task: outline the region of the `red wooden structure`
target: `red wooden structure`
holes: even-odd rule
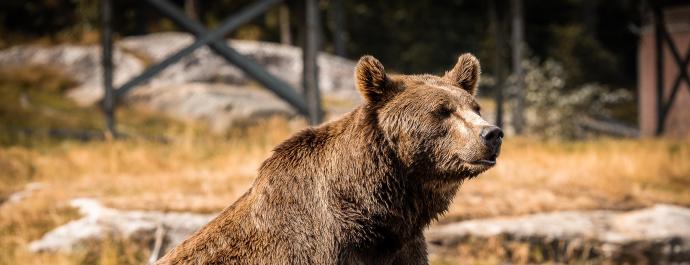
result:
[[[686,1],[649,1],[650,13],[649,21],[642,31],[640,37],[638,69],[639,75],[638,87],[639,97],[639,116],[640,132],[642,136],[674,136],[679,137],[690,136],[690,9],[690,3]]]

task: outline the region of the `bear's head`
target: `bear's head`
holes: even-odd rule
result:
[[[480,116],[480,107],[475,99],[480,75],[479,61],[472,54],[462,54],[454,67],[442,76],[428,75],[395,75],[386,73],[382,64],[373,56],[365,56],[360,59],[355,70],[356,85],[364,100],[363,107],[373,121],[404,166],[426,176],[448,180],[460,180],[475,176],[495,165],[502,141],[503,134],[500,128],[489,124]]]

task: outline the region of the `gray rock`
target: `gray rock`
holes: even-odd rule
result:
[[[214,132],[219,133],[239,122],[252,121],[261,118],[272,116],[284,116],[289,118],[295,116],[295,112],[291,107],[268,92],[264,90],[220,84],[189,83],[178,85],[165,85],[146,87],[133,92],[130,101],[136,104],[143,104],[148,108],[163,112],[178,118],[190,120],[200,120],[208,123]]]
[[[211,220],[215,215],[184,213],[166,213],[154,211],[123,211],[105,207],[94,199],[80,198],[70,201],[71,206],[78,208],[83,217],[77,220],[72,221],[49,232],[40,239],[30,243],[29,248],[32,252],[52,251],[71,252],[83,247],[90,242],[99,241],[109,237],[117,237],[129,240],[149,242],[154,242],[154,233],[160,226],[164,232],[164,249],[168,249],[179,244],[195,231]]]
[[[525,242],[541,249],[548,249],[553,253],[560,252],[560,259],[567,260],[569,253],[582,253],[582,248],[588,247],[592,257],[618,261],[629,260],[633,257],[634,263],[665,260],[671,262],[690,259],[690,209],[676,206],[659,204],[653,207],[629,212],[601,211],[580,211],[545,213],[520,217],[498,218],[467,221],[437,226],[428,230],[426,234],[430,249],[436,252],[442,252],[454,249],[459,245],[479,239],[501,238],[507,241]],[[554,249],[554,245],[561,246]]]
[[[100,61],[101,48],[94,46],[60,45],[52,47],[18,46],[0,51],[0,66],[47,65],[53,66],[59,69],[79,83],[77,87],[71,89],[68,95],[78,103],[84,105],[92,104],[102,98],[103,93],[102,84],[102,69]],[[144,70],[144,65],[139,59],[116,48],[113,55],[113,61],[116,66],[114,73],[114,83],[117,87]]]

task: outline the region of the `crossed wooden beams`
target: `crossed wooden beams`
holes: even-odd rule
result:
[[[656,95],[657,107],[657,121],[656,134],[661,135],[664,130],[664,125],[669,112],[671,110],[682,81],[684,81],[690,93],[690,78],[686,69],[690,61],[690,44],[686,49],[685,56],[683,59],[676,45],[672,38],[668,32],[666,26],[662,6],[658,4],[652,4],[655,26],[655,41],[656,73],[657,91]],[[664,56],[663,52],[664,48],[664,43],[668,46],[678,70],[678,74],[675,79],[671,87],[671,92],[667,100],[664,97]]]
[[[210,31],[198,22],[189,18],[177,7],[165,0],[144,0],[156,9],[169,18],[178,26],[194,35],[196,39],[192,44],[181,49],[172,55],[150,67],[115,90],[112,81],[112,0],[102,0],[101,7],[101,17],[103,26],[101,39],[103,47],[102,58],[105,94],[102,103],[102,108],[106,117],[106,125],[111,135],[116,135],[114,111],[117,100],[134,88],[163,70],[201,47],[206,46],[230,63],[239,68],[297,110],[299,114],[308,117],[312,125],[318,124],[322,118],[322,114],[318,86],[316,58],[319,38],[318,33],[318,8],[315,0],[306,0],[306,39],[303,51],[304,55],[304,97],[284,81],[267,72],[264,68],[227,45],[223,39],[224,35],[268,10],[283,0],[264,0],[258,1],[226,19],[215,29]]]

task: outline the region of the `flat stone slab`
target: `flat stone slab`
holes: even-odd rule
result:
[[[238,123],[252,122],[264,118],[276,116],[291,118],[297,115],[294,109],[264,89],[241,87],[224,84],[194,83],[187,84],[149,87],[133,91],[129,98],[132,103],[139,105],[143,105],[147,108],[184,120],[194,120],[206,122],[214,133],[220,133]]]
[[[690,209],[671,205],[660,204],[653,207],[627,212],[605,211],[572,211],[537,214],[520,217],[496,218],[466,221],[432,227],[426,233],[430,248],[434,252],[444,252],[451,251],[461,245],[479,239],[501,238],[505,241],[525,242],[538,248],[548,248],[554,252],[562,251],[561,256],[555,259],[568,260],[568,253],[581,253],[586,246],[591,257],[612,260],[629,260],[632,256],[636,262],[653,261],[690,261]],[[554,250],[554,244],[559,246]]]
[[[163,229],[163,249],[168,249],[179,244],[191,234],[211,220],[216,214],[170,213],[166,213],[155,211],[123,211],[105,207],[96,200],[85,198],[71,200],[70,205],[78,209],[83,217],[56,228],[44,235],[41,239],[31,242],[29,246],[30,251],[35,252],[51,251],[56,252],[71,252],[91,242],[103,240],[109,237],[116,237],[131,240],[151,242],[153,246],[156,230]]]

